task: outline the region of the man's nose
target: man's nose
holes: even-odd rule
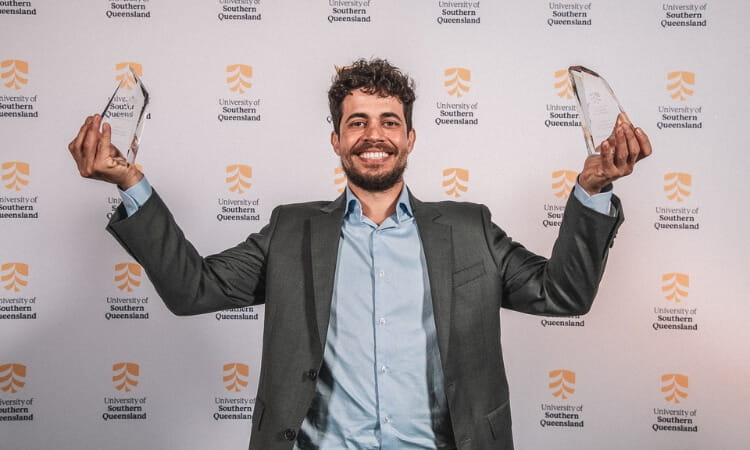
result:
[[[383,140],[382,126],[378,123],[369,123],[366,128],[364,134],[364,139],[375,141],[379,141]]]

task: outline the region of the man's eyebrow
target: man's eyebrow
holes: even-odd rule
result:
[[[346,119],[346,121],[348,121],[354,118],[359,118],[368,119],[369,117],[368,115],[362,112],[357,112],[350,114]]]
[[[385,112],[380,115],[381,118],[395,118],[399,120],[402,120],[401,116],[394,112]]]

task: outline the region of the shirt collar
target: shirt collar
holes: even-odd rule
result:
[[[396,223],[401,223],[413,217],[413,212],[409,197],[409,193],[408,188],[404,185],[397,201],[396,212],[393,217]],[[345,218],[355,218],[360,221],[364,219],[361,202],[347,186],[346,189],[346,201],[347,209],[345,214]]]

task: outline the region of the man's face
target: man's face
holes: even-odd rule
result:
[[[397,98],[366,94],[360,90],[355,90],[342,101],[342,116],[339,134],[332,132],[331,143],[336,154],[340,156],[343,169],[347,176],[348,182],[364,190],[374,192],[385,191],[402,182],[402,175],[406,166],[408,154],[412,151],[415,139],[415,133],[413,129],[407,132],[402,102]]]

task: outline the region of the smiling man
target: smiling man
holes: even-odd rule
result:
[[[341,114],[345,119],[339,119],[339,123],[331,136],[331,143],[336,154],[341,157],[342,165],[348,178],[358,190],[376,192],[385,191],[401,181],[406,165],[408,154],[412,151],[416,135],[413,128],[405,123],[404,105],[398,98],[390,96],[382,97],[360,89],[352,92],[342,99],[343,110]]]
[[[612,181],[631,173],[636,162],[652,152],[646,134],[621,116],[610,138],[601,144],[601,155],[588,157],[566,209],[559,235],[549,259],[531,253],[491,222],[489,210],[481,204],[418,201],[404,185],[403,174],[416,139],[411,116],[415,98],[412,80],[385,60],[361,60],[338,70],[328,94],[334,126],[330,141],[348,177],[347,191],[336,200],[279,206],[273,211],[269,224],[235,247],[203,258],[185,237],[160,197],[134,165],[128,165],[110,142],[110,127],[97,116],[89,117],[69,147],[82,175],[118,184],[124,201],[107,228],[144,268],[167,306],[176,314],[195,314],[265,303],[263,355],[250,444],[250,449],[513,449],[509,397],[500,341],[500,307],[547,316],[580,315],[591,308],[616,231],[622,221],[622,207],[610,190]]]

